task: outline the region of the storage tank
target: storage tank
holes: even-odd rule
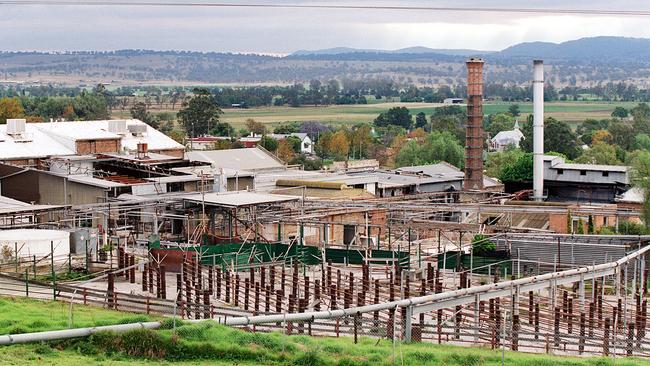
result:
[[[70,252],[70,233],[66,231],[54,230],[28,229],[16,229],[12,230],[4,230],[0,231],[0,255],[5,259],[15,257],[15,248],[17,247],[19,257],[30,257],[35,255],[37,257],[43,257],[50,254],[51,248],[51,242],[53,242],[54,254],[55,258],[67,257]]]

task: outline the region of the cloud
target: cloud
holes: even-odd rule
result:
[[[546,41],[559,42],[583,37],[605,35],[650,37],[650,30],[645,25],[647,18],[634,17],[515,14],[402,11],[229,8],[215,8],[71,6],[24,6],[0,5],[0,31],[3,50],[109,50],[129,48],[285,53],[300,49],[313,49],[341,46],[390,49],[419,45],[437,48],[468,48],[496,50],[524,41]],[[520,7],[566,7],[566,1],[534,1],[524,3],[504,0],[464,1],[463,3],[437,0],[435,6]],[[616,4],[600,0],[588,1],[578,0],[571,3],[571,8],[597,9],[616,8]],[[373,4],[392,5],[431,5],[429,1],[413,1],[374,1]],[[295,1],[284,0],[280,3],[329,4],[334,3],[348,5],[361,3],[347,0],[333,2]],[[628,9],[643,9],[647,6],[639,0],[625,2]]]

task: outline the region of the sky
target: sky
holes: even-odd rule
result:
[[[467,13],[419,11],[291,9],[123,6],[5,5],[0,5],[0,51],[59,51],[137,49],[264,53],[269,54],[285,54],[302,49],[310,50],[337,47],[392,49],[414,46],[424,46],[434,48],[459,48],[485,50],[499,50],[520,42],[537,41],[559,42],[593,36],[621,36],[650,38],[649,17],[642,17],[493,13]],[[533,8],[650,10],[648,1],[632,0],[523,1],[503,0],[444,1],[426,0],[364,0],[312,1],[228,0],[220,2],[240,3],[330,4],[356,5],[413,5],[466,7]]]

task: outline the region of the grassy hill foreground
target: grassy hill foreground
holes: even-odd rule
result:
[[[48,344],[36,344],[5,346],[0,347],[0,365],[7,365],[189,365],[394,365],[501,365],[501,352],[482,348],[469,348],[426,344],[397,344],[393,360],[393,346],[391,341],[362,338],[356,346],[350,338],[313,338],[305,336],[287,336],[277,333],[251,333],[206,322],[198,324],[178,323],[175,332],[170,329],[172,324],[169,319],[164,321],[164,329],[153,331],[140,330],[119,334],[99,333],[87,338],[53,342]],[[59,329],[66,329],[68,322],[68,303],[40,302],[22,299],[1,298],[0,303],[0,334]],[[610,359],[596,357],[586,358],[565,357],[506,352],[505,365],[593,366],[618,365],[626,366],[641,365],[650,365],[650,361],[635,359],[617,359],[615,363]],[[145,317],[88,307],[75,306],[75,327],[112,324],[148,320]]]

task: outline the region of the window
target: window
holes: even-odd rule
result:
[[[603,171],[602,174],[603,177],[607,177],[609,176],[609,172],[607,171]]]
[[[562,175],[563,173],[563,169],[557,169],[557,173],[558,175]]]
[[[586,176],[586,170],[581,170],[580,173],[581,176]]]

